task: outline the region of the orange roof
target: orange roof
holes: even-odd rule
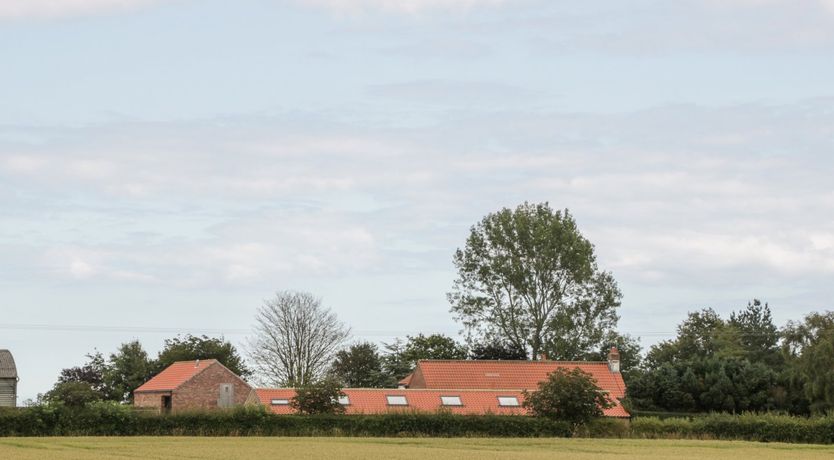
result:
[[[588,373],[597,381],[597,385],[615,398],[623,398],[625,394],[625,385],[620,373],[611,372],[606,362],[527,361],[496,360],[422,360],[418,362],[415,378],[411,379],[412,387],[419,381],[425,382],[420,388],[438,389],[449,388],[474,389],[500,389],[537,390],[539,382],[546,380],[549,374],[559,368],[573,369],[578,368]],[[416,378],[418,372],[422,378]]]
[[[186,361],[175,362],[138,388],[133,392],[154,391],[170,391],[174,390],[204,370],[217,362],[215,359],[204,359],[206,360]]]
[[[408,386],[410,383],[413,376],[413,373],[409,373],[409,374],[400,380],[399,379],[398,385]]]
[[[376,414],[394,412],[436,412],[443,410],[456,414],[469,415],[498,414],[503,415],[527,415],[528,411],[520,405],[524,399],[521,390],[482,390],[460,389],[447,390],[433,389],[343,389],[342,391],[348,398],[348,403],[345,407],[347,415],[368,414]],[[296,395],[295,389],[256,389],[256,394],[261,403],[269,408],[274,414],[291,414],[295,412],[289,404],[272,404],[272,400],[283,400],[288,401]],[[617,406],[604,411],[605,415],[611,417],[629,417],[628,413],[616,400]],[[408,406],[393,406],[388,404],[386,396],[405,396]],[[506,397],[517,398],[520,406],[512,407],[499,405],[498,397]],[[461,406],[444,406],[441,401],[441,397],[459,397]]]

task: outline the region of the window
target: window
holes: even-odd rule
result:
[[[350,403],[349,397],[347,395],[343,395],[338,397],[338,403],[342,405],[349,405]]]
[[[407,406],[408,402],[406,396],[392,396],[388,395],[390,396],[386,396],[387,402],[388,405],[395,406]]]
[[[272,399],[271,401],[271,405],[275,406],[280,405],[289,405],[289,400],[287,399]]]
[[[519,406],[519,402],[517,397],[511,396],[498,396],[498,402],[499,406],[506,407],[515,407]]]
[[[441,396],[441,401],[442,405],[447,406],[462,406],[462,404],[460,396]]]

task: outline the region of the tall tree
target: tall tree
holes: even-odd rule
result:
[[[517,348],[506,342],[497,340],[483,341],[474,343],[470,350],[469,358],[475,360],[527,360],[527,356],[526,351],[522,348]]]
[[[121,401],[129,402],[133,401],[133,391],[151,378],[154,372],[155,366],[138,340],[134,340],[121,345],[116,352],[110,355],[107,369],[105,373],[105,382]]]
[[[382,388],[392,384],[393,378],[389,378],[383,371],[382,364],[382,359],[375,344],[367,342],[352,345],[349,349],[337,352],[336,357],[331,368],[331,372],[336,379],[348,388]]]
[[[807,315],[803,322],[789,322],[783,331],[784,339],[783,347],[791,362],[791,369],[795,388],[801,388],[809,402],[811,411],[822,413],[834,409],[834,311],[828,311],[823,313],[814,313]]]
[[[383,343],[384,351],[382,359],[383,371],[394,385],[400,380],[413,371],[413,363],[407,360],[404,355],[406,346],[406,342],[402,338],[397,338],[389,343]]]
[[[304,386],[324,377],[337,352],[350,335],[349,329],[337,317],[334,312],[322,305],[320,300],[309,293],[290,291],[278,292],[273,299],[267,300],[257,313],[255,321],[254,336],[250,342],[250,354],[258,374],[269,384],[289,386]]]
[[[77,366],[63,369],[59,376],[57,384],[74,383],[83,383],[89,386],[91,390],[97,393],[102,400],[113,400],[122,401],[122,395],[116,394],[108,383],[106,377],[109,367],[102,353],[96,351],[87,355],[88,362],[81,366]],[[65,388],[80,388],[79,386]]]
[[[612,275],[598,268],[593,246],[580,232],[572,215],[567,211],[553,211],[548,204],[524,204],[514,210],[505,209],[487,216],[473,227],[464,247],[455,251],[454,262],[458,274],[448,298],[452,306],[451,310],[471,334],[478,337],[508,341],[513,347],[526,349],[535,360],[543,352],[556,359],[575,359],[598,348],[605,337],[615,329],[618,319],[616,309],[620,304],[621,294]]]
[[[236,349],[231,343],[221,338],[211,338],[207,336],[194,336],[189,334],[183,337],[179,336],[166,340],[163,348],[159,353],[156,363],[158,372],[178,361],[188,361],[200,359],[215,359],[236,374],[244,378],[252,374]]]
[[[403,352],[403,359],[413,366],[420,360],[434,359],[437,360],[461,360],[466,358],[467,354],[467,348],[450,337],[440,334],[425,335],[421,333],[416,336],[407,336],[407,338]]]

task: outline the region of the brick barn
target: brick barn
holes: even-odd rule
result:
[[[229,408],[243,404],[252,390],[246,382],[215,359],[201,360],[176,362],[158,374],[134,391],[134,407],[163,413],[194,410],[206,410],[222,408]]]

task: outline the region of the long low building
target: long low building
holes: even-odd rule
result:
[[[345,395],[340,402],[344,405],[346,414],[374,414],[405,411],[414,412],[433,412],[446,411],[459,414],[493,414],[524,415],[529,412],[523,407],[523,391],[532,392],[557,369],[579,369],[590,375],[614,403],[614,407],[604,410],[604,415],[610,417],[631,417],[622,404],[626,388],[619,367],[619,352],[612,347],[607,361],[595,362],[575,362],[544,360],[534,361],[490,360],[420,360],[413,372],[400,381],[399,389],[381,389],[355,388],[342,390]],[[255,389],[247,400],[248,404],[262,404],[278,415],[294,413],[289,401],[296,395],[294,388],[279,389]]]
[[[523,390],[427,389],[387,389],[353,388],[341,390],[345,395],[338,401],[344,406],[346,415],[378,414],[406,412],[434,413],[443,412],[465,415],[527,415],[528,411],[522,406],[524,399]],[[295,389],[255,389],[246,404],[260,404],[267,407],[275,414],[291,414],[296,413],[289,403],[296,394]],[[604,410],[604,415],[610,417],[626,418],[631,415],[618,403],[614,408]]]

